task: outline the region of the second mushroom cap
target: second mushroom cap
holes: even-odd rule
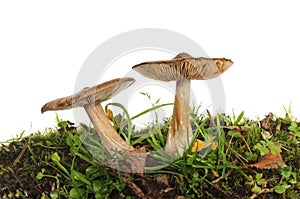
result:
[[[146,77],[162,81],[176,81],[184,78],[191,80],[203,80],[215,78],[227,70],[233,63],[230,59],[222,58],[207,58],[201,57],[197,58],[184,56],[181,56],[183,58],[178,58],[179,56],[171,60],[167,60],[146,62],[133,66],[132,68],[140,73]]]

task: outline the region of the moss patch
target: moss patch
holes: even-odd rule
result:
[[[201,198],[300,198],[300,150],[299,146],[300,138],[300,124],[288,113],[283,119],[270,114],[262,120],[251,120],[245,117],[242,112],[238,117],[221,114],[216,117],[212,117],[208,114],[198,114],[194,109],[191,114],[192,127],[195,135],[195,139],[205,142],[199,151],[190,147],[182,158],[175,160],[170,164],[143,175],[126,173],[107,167],[106,161],[112,161],[101,144],[93,129],[84,125],[76,127],[68,121],[58,120],[58,126],[52,129],[48,129],[43,133],[38,132],[29,136],[15,139],[1,146],[0,155],[0,197],[5,198]],[[136,147],[145,147],[147,151],[163,149],[169,124],[169,118],[162,124],[151,124],[143,130],[131,132],[131,143]],[[126,137],[128,126],[115,123],[114,125],[121,135]],[[162,162],[169,158],[163,154],[156,154],[157,158]],[[281,155],[284,165],[274,158],[271,154]],[[266,163],[257,164],[264,158],[268,159]]]

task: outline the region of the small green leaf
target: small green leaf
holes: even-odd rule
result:
[[[292,173],[292,168],[289,166],[285,166],[287,167],[282,167],[281,170],[281,175],[286,178],[289,178]]]
[[[193,174],[193,178],[198,178],[199,177],[199,173],[198,172],[194,172]]]
[[[237,119],[235,120],[233,125],[236,126],[234,125],[238,125],[238,124],[242,119],[244,115],[244,111],[242,111],[239,115]]]
[[[241,137],[241,133],[236,131],[229,131],[228,134],[229,136],[236,137]]]
[[[70,176],[69,172],[67,170],[60,162],[60,158],[57,152],[56,152],[52,154],[51,158],[54,163],[63,171],[69,176]]]
[[[75,180],[73,179],[70,183],[71,186],[74,187],[81,187],[85,186],[85,183],[81,181]]]
[[[298,183],[297,179],[294,178],[290,180],[289,179],[289,183],[294,184]]]
[[[66,129],[67,125],[68,125],[67,121],[62,121],[58,123],[58,126],[64,129]]]
[[[268,141],[266,142],[268,143],[266,143],[272,154],[276,154],[277,152],[281,152],[281,148],[273,143],[274,142]]]
[[[91,183],[85,176],[85,175],[75,170],[72,170],[72,174],[74,179],[82,182],[88,185],[91,185]]]
[[[98,172],[98,168],[94,166],[91,166],[87,168],[86,171],[87,176],[91,176],[93,174]]]
[[[37,176],[36,174],[36,179],[39,180],[41,180],[44,176],[45,175],[41,172],[38,172]]]
[[[85,192],[85,190],[81,188],[72,188],[70,191],[69,195],[71,199],[79,199],[83,198],[83,196]]]
[[[246,159],[249,161],[252,161],[257,160],[257,156],[259,156],[255,153],[251,153],[247,151],[245,154],[246,155]]]
[[[262,156],[268,153],[269,151],[266,146],[262,145],[263,144],[260,144],[265,141],[261,141],[261,143],[258,143],[254,146],[254,149],[260,150],[259,151]]]
[[[300,126],[299,128],[296,122],[292,122],[290,127],[288,129],[291,131],[295,132],[299,132],[300,130]]]
[[[257,174],[256,175],[256,181],[258,185],[266,185],[267,184],[267,180],[263,178],[263,174],[261,173]]]
[[[250,187],[254,186],[255,182],[256,181],[248,181],[250,182],[246,182],[245,184],[250,186]]]
[[[283,183],[274,187],[276,188],[274,189],[276,193],[281,194],[285,192],[286,190],[287,185],[285,182]]]
[[[251,190],[253,193],[257,193],[261,192],[261,188],[258,186],[257,186],[256,182],[254,186]]]
[[[146,92],[141,92],[139,93],[145,96],[149,99],[151,99],[150,95]]]
[[[248,177],[248,181],[253,181],[253,176],[251,175],[249,176]]]
[[[53,153],[51,157],[52,161],[56,162],[60,162],[60,158],[57,152]]]
[[[256,180],[258,180],[262,179],[263,175],[262,173],[258,173],[257,175],[256,173]]]
[[[146,93],[144,92],[141,92],[139,93],[143,95],[146,96]]]
[[[101,191],[103,185],[102,185],[101,181],[94,181],[93,184],[93,188],[95,193],[97,193]]]
[[[51,199],[55,199],[59,198],[59,194],[57,190],[50,192],[50,195]]]
[[[257,180],[257,184],[259,185],[263,185],[263,186],[267,184],[267,180],[265,179],[259,179],[261,180]]]
[[[195,158],[188,158],[187,161],[188,166],[189,165],[193,165],[194,159]]]
[[[158,104],[160,100],[160,98],[158,98],[155,103],[156,104]]]

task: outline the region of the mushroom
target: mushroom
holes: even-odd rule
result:
[[[63,110],[70,109],[76,107],[84,107],[84,108],[88,115],[103,144],[106,148],[110,154],[116,154],[116,152],[129,152],[134,150],[134,148],[122,139],[118,133],[114,129],[106,115],[100,103],[111,98],[111,97],[115,95],[136,81],[132,78],[117,78],[119,79],[114,79],[90,88],[85,88],[81,91],[73,95],[62,98],[56,99],[47,103],[42,107],[41,112],[43,113],[47,111],[54,110]]]
[[[182,156],[185,150],[191,143],[193,136],[190,120],[189,110],[190,110],[189,104],[190,98],[190,80],[204,80],[214,78],[218,76],[228,69],[233,63],[231,60],[223,58],[203,58],[205,57],[194,58],[186,53],[180,53],[173,60],[156,61],[146,62],[133,66],[132,68],[146,77],[162,81],[176,81],[176,92],[174,102],[173,114],[172,116],[171,125],[168,132],[165,149],[166,152],[174,156]]]
[[[121,170],[125,172],[138,173],[143,173],[148,153],[146,153],[144,148],[135,148],[123,140],[120,136],[115,130],[111,124],[102,107],[100,103],[111,98],[111,97],[115,95],[135,82],[134,78],[118,78],[103,83],[90,88],[85,88],[81,91],[73,95],[62,98],[56,99],[47,103],[42,107],[41,112],[43,113],[47,111],[54,110],[65,110],[70,109],[76,107],[84,107],[84,108],[88,115],[104,146],[110,154],[117,157],[120,165],[116,166],[114,161],[110,160],[109,159],[107,163],[112,167]]]

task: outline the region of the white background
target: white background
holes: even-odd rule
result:
[[[297,1],[205,1],[109,1],[105,3],[98,1],[73,1],[0,1],[0,141],[4,141],[18,134],[24,130],[26,134],[33,133],[39,130],[43,132],[45,128],[55,126],[55,112],[41,114],[40,109],[43,104],[50,100],[72,94],[77,75],[83,63],[89,54],[103,42],[120,33],[140,28],[160,28],[172,30],[182,34],[197,42],[207,53],[211,57],[225,57],[234,60],[234,65],[222,77],[226,98],[226,113],[231,114],[232,107],[238,113],[244,110],[246,115],[254,119],[257,115],[261,118],[270,112],[284,117],[284,106],[288,107],[291,101],[294,115],[299,119],[300,113],[299,76],[299,60],[300,32],[299,27],[300,13]],[[144,52],[143,61],[154,60],[158,58],[171,59],[171,55]],[[58,112],[60,118],[72,120],[72,115],[70,111]],[[139,63],[142,59],[131,56],[129,61],[124,63]],[[158,96],[167,101],[172,100],[173,96]],[[203,111],[209,105],[209,101],[203,104]],[[203,90],[203,99],[208,98]]]

